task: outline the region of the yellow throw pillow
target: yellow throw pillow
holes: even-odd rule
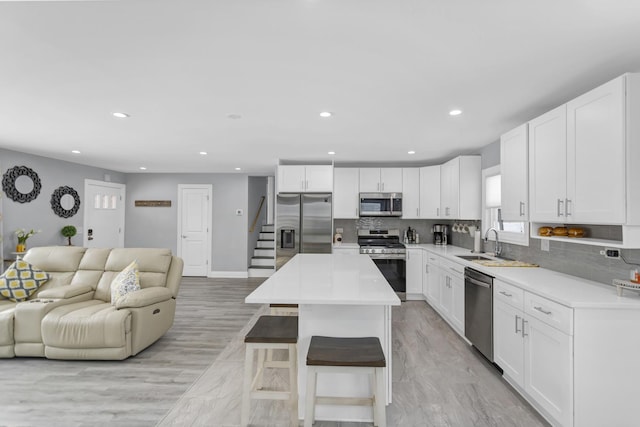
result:
[[[39,287],[49,280],[49,274],[33,266],[27,262],[22,260],[16,260],[0,277],[0,295],[14,302],[21,302],[27,300],[31,295],[37,291]]]
[[[115,306],[118,300],[127,294],[141,289],[139,281],[139,274],[137,261],[135,260],[130,264],[115,277],[111,283],[111,304]]]

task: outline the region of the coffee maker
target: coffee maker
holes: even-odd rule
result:
[[[444,224],[434,224],[432,228],[434,239],[434,245],[447,245],[448,239],[448,225]]]

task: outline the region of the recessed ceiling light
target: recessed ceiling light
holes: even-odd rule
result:
[[[205,155],[209,154],[205,151],[200,151],[199,154],[204,156]]]
[[[331,155],[335,155],[336,154],[335,151],[329,151],[328,154]]]
[[[449,112],[449,114],[452,116],[456,116],[462,114],[462,110],[456,109],[454,109]]]
[[[327,111],[326,111],[319,113],[320,117],[327,118],[332,116],[332,113]]]
[[[239,114],[228,114],[227,117],[229,119],[236,120],[241,118],[243,117]]]
[[[126,113],[122,112],[114,112],[112,115],[117,118],[126,118],[130,117],[130,115]]]
[[[412,150],[407,152],[409,153],[407,154],[412,155],[416,153],[416,152]]]
[[[79,154],[82,153],[78,150],[72,150],[71,152],[74,154]]]
[[[138,169],[142,170],[146,170],[147,168],[143,166],[142,166]]]
[[[236,167],[235,169],[236,171],[240,171],[242,169],[240,167]]]

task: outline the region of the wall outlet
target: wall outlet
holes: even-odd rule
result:
[[[344,228],[336,228],[336,233],[338,233],[342,234],[344,232],[343,229]]]
[[[545,239],[541,239],[541,250],[543,251],[547,251],[547,253],[550,249],[550,244],[549,240]]]
[[[235,212],[237,216],[242,216],[243,214],[243,209],[236,209],[236,211]]]
[[[600,254],[605,256],[606,258],[619,259],[620,257],[620,251],[619,249],[605,248],[605,249],[600,251]]]

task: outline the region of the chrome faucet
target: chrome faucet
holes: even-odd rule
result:
[[[494,254],[497,258],[501,255],[502,251],[502,245],[499,240],[499,236],[498,232],[495,228],[491,227],[486,232],[484,238],[485,243],[488,242],[488,238],[489,232],[493,231],[495,234],[495,245]]]

